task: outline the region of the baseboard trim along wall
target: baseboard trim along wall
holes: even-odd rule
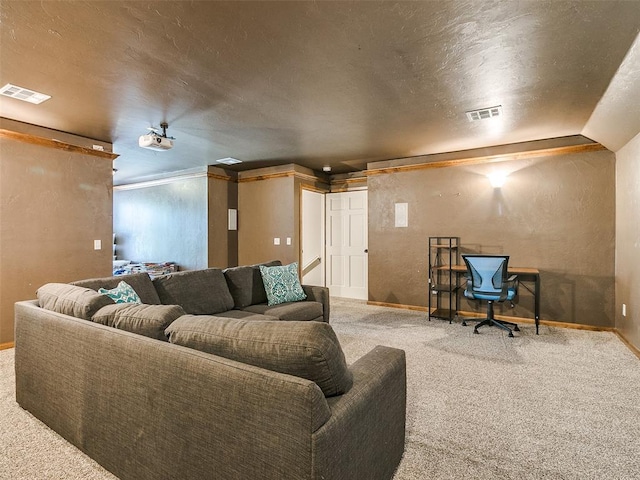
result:
[[[623,343],[640,359],[640,350],[631,343],[619,330],[615,329],[614,331]]]
[[[603,331],[615,333],[622,342],[640,359],[640,350],[627,340],[625,336],[614,327],[596,326],[574,323],[562,322],[547,320],[540,320],[539,324],[553,327],[574,329],[592,331]],[[428,307],[417,306],[389,303],[385,302],[367,301],[367,305],[379,306],[404,309],[427,312]],[[517,323],[535,324],[535,320],[530,318],[519,317],[500,315],[495,315],[495,318],[499,320],[511,321]],[[459,311],[462,316],[469,318],[484,318],[483,314],[479,312]]]
[[[9,349],[14,347],[14,342],[6,342],[8,343],[4,343],[0,344],[0,350],[2,350]]]

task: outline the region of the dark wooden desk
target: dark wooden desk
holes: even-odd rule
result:
[[[540,306],[540,273],[537,268],[523,267],[514,267],[508,266],[508,273],[511,275],[518,275],[520,280],[520,277],[531,278],[534,283],[534,288],[533,290],[523,283],[522,286],[534,295],[534,309],[535,321],[536,335],[540,334],[539,333]],[[467,272],[467,269],[465,265],[451,265],[451,270],[457,274],[462,274]]]

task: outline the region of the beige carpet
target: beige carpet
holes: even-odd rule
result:
[[[394,480],[443,479],[640,479],[640,361],[611,333],[541,327],[537,337],[533,325],[524,325],[516,338],[509,338],[496,328],[483,328],[480,335],[472,335],[472,328],[440,321],[427,321],[423,313],[369,306],[359,302],[332,299],[332,321],[350,363],[379,343],[404,349],[407,353],[408,392],[407,437],[405,455]],[[0,351],[0,479],[111,479],[115,478],[16,405],[14,398],[13,350]]]

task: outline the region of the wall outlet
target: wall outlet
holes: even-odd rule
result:
[[[94,240],[94,250],[101,250],[101,240]]]
[[[623,303],[622,306],[622,316],[625,316],[626,318],[626,304]]]
[[[279,237],[275,237],[274,240],[274,245],[280,245],[280,239]]]

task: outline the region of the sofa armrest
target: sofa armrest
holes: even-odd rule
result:
[[[348,478],[352,480],[391,479],[404,453],[406,410],[406,358],[403,350],[382,346],[378,346],[350,366],[353,376],[353,387],[345,394],[327,399],[331,412],[331,419],[313,435],[315,464],[324,470],[315,472],[314,478]],[[330,448],[333,443],[342,445],[338,454]],[[328,454],[333,454],[333,458],[324,458]]]
[[[321,303],[323,307],[323,320],[327,323],[329,323],[330,315],[330,303],[329,290],[327,287],[307,285],[302,285],[303,290],[307,296],[307,300],[314,301]]]

